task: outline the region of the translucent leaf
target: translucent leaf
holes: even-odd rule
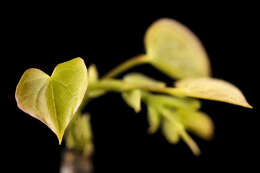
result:
[[[150,131],[148,132],[152,134],[155,133],[157,131],[160,125],[160,116],[158,111],[153,107],[149,105],[148,106],[148,121],[150,126],[148,131]]]
[[[185,129],[186,129],[191,131],[200,137],[205,139],[208,140],[212,138],[213,136],[214,130],[214,126],[213,122],[210,117],[206,114],[205,113],[192,111],[186,110],[180,110],[178,115],[182,124],[184,125]]]
[[[217,79],[207,78],[192,78],[190,79],[185,79],[181,80],[176,83],[176,87],[179,88],[183,95],[199,98],[213,100],[225,102],[250,108],[253,108],[248,103],[242,93],[238,88],[231,84],[225,81]]]
[[[186,27],[178,22],[172,19],[160,19],[150,26],[146,33],[145,38],[145,44],[147,56],[150,60],[151,64],[163,72],[172,77],[177,79],[191,77],[202,77],[210,75],[210,67],[208,57],[205,50],[202,45],[198,38]]]
[[[139,112],[141,109],[141,91],[139,90],[132,90],[130,91],[124,92],[122,95],[122,97],[130,107],[131,107],[137,112]]]
[[[73,117],[78,108],[81,103],[87,88],[87,70],[84,61],[80,58],[76,58],[74,59],[57,65],[53,72],[51,76],[49,76],[45,73],[38,69],[32,68],[25,71],[17,86],[15,95],[18,107],[25,112],[45,123],[58,137],[60,144],[62,139],[64,132],[67,126]]]
[[[167,85],[163,82],[155,80],[142,74],[138,73],[130,73],[130,74],[125,75],[123,80],[128,83],[139,85],[147,86],[164,87]]]

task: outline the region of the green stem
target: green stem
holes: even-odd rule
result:
[[[126,61],[119,65],[115,68],[113,69],[104,76],[103,79],[105,79],[112,78],[129,69],[135,66],[143,64],[148,62],[149,61],[147,57],[143,54],[142,55],[136,56]]]

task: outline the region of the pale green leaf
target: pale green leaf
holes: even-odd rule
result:
[[[232,84],[222,80],[210,78],[191,78],[189,79],[185,79],[181,80],[176,83],[176,86],[182,94],[188,96],[198,98],[206,99],[225,102],[237,105],[243,106],[248,108],[252,108],[252,106],[248,104],[248,103],[240,90]]]
[[[172,19],[160,19],[150,26],[146,33],[145,38],[145,44],[147,56],[150,60],[150,63],[163,72],[172,77],[178,79],[190,77],[202,77],[210,75],[210,65],[207,54],[201,43],[197,37],[186,27],[178,22]]]
[[[179,122],[179,113],[178,111],[174,111],[168,110],[164,108],[161,108],[159,109],[161,113],[165,118],[163,122],[162,132],[168,141],[169,142],[175,144],[182,138],[183,140],[189,147],[193,153],[193,154],[198,155],[200,154],[200,150],[196,143],[189,135],[186,131],[184,126],[180,120]]]
[[[68,148],[76,150],[84,153],[89,155],[93,153],[92,133],[90,119],[90,115],[88,114],[84,114],[82,115],[78,115],[73,123],[74,124],[71,124],[66,134],[66,145]]]
[[[150,105],[148,105],[148,118],[149,126],[150,126],[148,130],[149,132],[149,133],[153,134],[154,133],[159,129],[160,123],[160,118],[161,120],[159,112],[152,106]]]
[[[84,62],[81,58],[77,58],[57,65],[53,72],[51,76],[49,76],[45,73],[38,69],[33,68],[26,70],[19,82],[17,86],[15,95],[18,107],[25,112],[45,123],[58,137],[60,144],[65,130],[82,101],[87,88],[87,70]]]
[[[158,104],[165,105],[163,106],[169,107],[185,109],[191,109],[196,110],[200,108],[200,102],[197,100],[189,98],[176,97],[164,95],[156,95],[154,94],[150,96],[150,100]]]
[[[96,82],[99,78],[99,76],[96,66],[93,64],[89,66],[88,69],[88,83],[90,84]]]
[[[214,130],[214,126],[213,122],[210,117],[206,114],[201,112],[197,112],[188,110],[180,110],[179,112],[178,110],[179,119],[183,125],[184,125],[185,129],[189,130],[194,133],[200,137],[205,139],[208,140],[212,138],[213,136]]]
[[[128,83],[138,85],[146,86],[150,87],[155,86],[153,87],[158,87],[162,88],[166,86],[167,85],[163,82],[155,80],[142,74],[138,73],[130,73],[130,74],[125,75],[123,80]]]
[[[179,142],[180,138],[184,139],[183,140],[189,147],[195,156],[200,154],[200,150],[196,143],[189,135],[185,130],[183,126],[180,122],[176,121],[177,120],[171,121],[166,119],[163,123],[162,130],[163,133],[165,137],[169,143],[176,144]]]
[[[162,126],[162,132],[165,137],[169,143],[176,144],[178,143],[180,139],[179,128],[177,123],[172,123],[174,122],[167,120],[169,119],[167,119],[163,121]]]
[[[93,83],[98,82],[99,78],[99,76],[96,66],[93,64],[89,66],[88,71],[88,83],[90,87]],[[91,91],[87,91],[87,93],[86,93],[88,98],[93,98],[91,99],[99,97],[105,94],[106,92],[105,90],[99,89],[92,89]]]
[[[122,97],[128,105],[134,109],[136,111],[134,112],[139,112],[141,109],[141,91],[139,90],[133,90],[129,91],[122,93]]]

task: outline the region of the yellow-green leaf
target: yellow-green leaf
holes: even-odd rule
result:
[[[178,117],[185,128],[186,129],[191,131],[200,137],[204,139],[208,140],[212,138],[214,133],[214,126],[213,122],[210,117],[206,114],[201,112],[186,110],[179,110],[178,113]]]
[[[98,82],[99,78],[99,74],[95,65],[93,64],[89,66],[88,69],[88,83],[90,87],[93,83]],[[93,89],[95,90],[88,91],[86,94],[87,98],[92,98],[92,99],[100,96],[104,94],[105,94],[106,91],[101,89]]]
[[[125,82],[137,85],[148,86],[148,87],[151,86],[160,87],[164,87],[167,85],[164,82],[158,81],[149,77],[148,77],[145,75],[138,73],[132,73],[125,75],[123,80],[125,81]]]
[[[134,109],[136,111],[134,112],[139,112],[141,109],[141,91],[139,90],[131,90],[133,91],[128,91],[123,93],[122,96],[122,97],[128,105]]]
[[[149,126],[150,126],[148,130],[149,132],[149,133],[153,134],[154,133],[159,129],[160,123],[160,116],[159,112],[153,107],[154,106],[148,105],[148,118]]]
[[[199,40],[188,28],[176,21],[172,19],[160,19],[150,26],[146,33],[145,38],[145,43],[147,58],[150,59],[150,63],[163,72],[172,77],[178,79],[190,77],[202,77],[210,75],[210,65],[207,54],[203,46]]]
[[[178,123],[176,122],[170,121],[167,119],[163,121],[162,126],[162,131],[165,137],[169,143],[176,144],[179,142],[180,138]]]
[[[166,118],[163,120],[163,124],[162,131],[168,142],[175,144],[182,138],[184,142],[188,145],[191,150],[195,155],[199,155],[200,154],[200,150],[196,143],[189,135],[186,131],[184,126],[180,120],[179,119],[179,112],[177,111],[168,110],[164,108],[160,108],[160,113]]]
[[[88,69],[88,83],[90,84],[97,81],[99,78],[99,76],[96,66],[93,64],[89,66]]]
[[[74,122],[70,125],[68,131],[67,131],[65,136],[66,138],[66,146],[71,149],[73,149],[88,155],[91,155],[93,151],[92,134],[90,119],[90,115],[88,114],[78,114]]]
[[[173,119],[171,120],[165,119],[162,127],[163,133],[165,137],[169,143],[176,144],[179,142],[180,138],[187,144],[195,156],[200,154],[200,150],[196,143],[189,135],[185,130],[183,125],[179,122],[178,121]]]
[[[38,69],[32,68],[25,71],[19,82],[17,86],[15,95],[18,107],[25,112],[29,114],[35,118],[41,121],[49,127],[57,136],[60,144],[65,130],[82,101],[87,88],[87,70],[84,61],[80,58],[75,58],[75,59],[62,63],[56,66],[51,76]]]
[[[232,84],[228,82],[219,79],[207,78],[192,78],[188,79],[185,79],[181,80],[176,83],[176,86],[182,94],[188,96],[198,98],[206,99],[225,102],[237,105],[243,106],[248,108],[252,108],[252,106],[248,104],[248,103],[240,90]]]
[[[176,97],[164,95],[156,95],[154,94],[149,97],[153,99],[153,102],[157,102],[159,104],[163,105],[167,107],[172,107],[176,108],[189,109],[196,110],[200,108],[200,102],[198,100],[190,98],[180,97]]]

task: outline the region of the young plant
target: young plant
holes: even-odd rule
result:
[[[191,132],[206,140],[211,139],[214,132],[214,126],[210,117],[206,114],[199,111],[201,102],[197,99],[205,99],[219,101],[252,108],[248,103],[239,89],[233,85],[223,80],[210,78],[210,63],[206,52],[198,38],[187,28],[175,20],[169,19],[160,19],[150,26],[145,35],[145,41],[146,53],[130,59],[115,68],[102,78],[99,78],[98,72],[95,65],[89,66],[88,71],[82,58],[76,58],[71,60],[57,65],[51,76],[38,69],[29,69],[25,71],[17,86],[15,96],[19,108],[33,117],[38,119],[48,126],[56,135],[61,144],[65,132],[66,147],[78,151],[85,155],[89,155],[93,152],[92,136],[89,118],[91,115],[82,113],[83,109],[89,101],[101,96],[108,92],[120,92],[124,101],[138,113],[141,109],[141,101],[147,105],[147,115],[150,126],[148,132],[152,134],[156,132],[160,129],[167,140],[171,143],[175,144],[181,140],[185,141],[191,150],[196,155],[200,155],[200,149],[190,136],[187,131]],[[115,79],[117,75],[139,64],[150,64],[170,77],[176,80],[175,86],[167,86],[164,82],[156,80],[142,74],[136,73],[127,74],[121,79]]]

